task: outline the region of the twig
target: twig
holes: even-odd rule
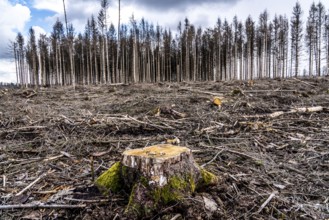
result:
[[[39,181],[45,176],[48,174],[46,173],[44,173],[31,183],[22,190],[15,195],[16,196],[18,196],[22,194],[30,188]]]
[[[74,156],[64,151],[60,151],[60,153],[64,156],[72,159],[73,156],[74,158]]]
[[[276,89],[274,90],[245,90],[242,92],[247,93],[252,93],[263,92],[261,93],[266,92],[296,92],[296,90],[284,90]]]
[[[30,98],[38,94],[34,91],[32,91],[34,92],[26,96],[26,98]]]
[[[55,160],[64,156],[66,155],[62,154],[61,155],[57,155],[57,156],[50,157],[43,159],[43,162],[47,162],[50,161]]]
[[[210,133],[214,131],[219,128],[221,128],[225,125],[216,125],[212,126],[209,127],[205,128],[204,128],[200,130],[200,133],[206,132]]]
[[[59,204],[44,204],[40,203],[42,204],[23,204],[5,205],[0,205],[0,210],[13,209],[18,209],[35,208],[44,208],[61,209],[71,209],[80,208],[84,208],[87,206],[84,204],[77,205]]]
[[[302,171],[297,169],[284,164],[280,164],[280,166],[278,167],[289,169],[287,170],[293,171],[304,176],[306,175],[306,173]]]
[[[181,214],[177,214],[172,218],[170,219],[172,220],[176,220],[181,217]]]
[[[101,152],[96,152],[91,154],[92,157],[100,157],[105,155],[111,152],[113,147],[112,146],[109,150]]]
[[[122,199],[98,199],[90,200],[80,199],[68,198],[64,198],[65,200],[78,202],[87,203],[98,203],[107,202],[112,201],[110,202],[117,201],[122,201]]]
[[[220,96],[218,97],[223,98],[224,96],[224,94],[219,93],[215,93],[207,91],[195,90],[187,88],[183,88],[180,90],[185,90],[196,93],[200,93],[214,96]]]
[[[95,157],[91,156],[91,163],[90,161],[91,169],[91,175],[92,181],[93,183],[95,178],[94,167],[94,158]]]
[[[6,188],[6,179],[7,179],[6,175],[3,175],[3,188]]]
[[[315,159],[329,155],[329,152],[324,152],[320,154],[320,155],[312,157],[307,159],[308,161],[311,160]],[[321,139],[321,141],[322,141],[322,140]]]
[[[254,160],[256,161],[260,161],[260,159],[246,154],[244,153],[232,150],[226,149],[226,151],[231,153],[240,155]]]
[[[208,148],[223,149],[223,150],[234,154],[238,154],[238,155],[246,157],[252,159],[256,161],[260,161],[261,160],[257,158],[246,154],[241,152],[236,151],[225,148],[214,146],[209,146],[205,144],[201,143],[203,144],[200,145]]]
[[[168,114],[173,116],[177,118],[186,118],[186,114],[184,113],[179,112],[175,110],[170,107],[161,107],[160,110],[161,113]]]
[[[202,168],[211,163],[217,158],[219,154],[220,154],[224,151],[226,150],[224,149],[220,150],[222,151],[218,151],[218,153],[213,157],[215,158],[213,158],[208,162],[200,166],[202,167]]]
[[[116,220],[119,216],[117,212],[113,219],[114,220]]]
[[[303,81],[296,78],[291,78],[306,85],[308,85],[314,88],[316,88],[316,86],[312,85],[309,83]]]
[[[258,213],[260,213],[272,199],[278,192],[276,190],[274,193],[273,191],[264,203],[263,203],[257,212]]]
[[[19,131],[29,130],[36,129],[44,129],[48,127],[46,126],[28,126],[26,127],[20,127],[16,129]]]
[[[128,118],[136,122],[143,124],[148,125],[152,127],[154,127],[161,130],[164,129],[174,129],[174,128],[170,126],[166,127],[167,126],[156,125],[152,123],[149,123],[142,121],[139,120],[134,118],[135,117],[128,116]]]

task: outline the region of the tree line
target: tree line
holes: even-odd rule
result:
[[[123,83],[154,82],[208,81],[231,80],[249,80],[263,78],[310,76],[318,76],[329,74],[329,13],[320,1],[317,5],[313,2],[309,10],[307,21],[303,22],[303,12],[298,1],[294,6],[290,20],[285,16],[276,14],[271,21],[266,10],[260,14],[258,20],[254,20],[250,15],[243,23],[236,15],[231,22],[218,18],[215,27],[203,29],[195,26],[186,18],[183,22],[179,22],[177,30],[173,31],[148,22],[144,19],[138,21],[132,16],[129,24],[120,24],[119,32],[113,24],[108,25],[107,12],[109,5],[107,0],[101,0],[101,9],[97,16],[92,16],[88,20],[83,33],[76,33],[72,24],[64,25],[60,20],[56,21],[49,36],[41,34],[37,40],[34,29],[30,27],[28,36],[25,40],[22,34],[18,33],[15,41],[12,45],[16,64],[17,81],[19,85],[48,86],[81,85]],[[300,65],[304,62],[308,64],[308,68],[302,70]],[[301,54],[308,54],[304,58]]]

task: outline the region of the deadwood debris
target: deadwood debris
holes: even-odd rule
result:
[[[254,81],[253,85],[236,81],[212,83],[203,83],[112,85],[96,87],[52,88],[35,90],[9,89],[0,99],[0,216],[4,219],[30,218],[103,219],[130,219],[123,213],[129,198],[117,195],[102,196],[93,186],[93,179],[121,158],[121,153],[126,149],[138,148],[176,140],[183,146],[191,148],[198,163],[222,178],[219,185],[199,191],[194,195],[159,212],[154,219],[239,219],[243,218],[266,219],[325,219],[329,217],[328,205],[329,201],[329,154],[328,150],[329,140],[329,89],[328,78],[311,79]],[[221,109],[212,103],[214,96],[221,97]]]

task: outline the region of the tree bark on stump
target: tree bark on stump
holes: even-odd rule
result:
[[[213,174],[201,168],[195,162],[191,150],[185,147],[176,146],[168,144],[162,144],[138,149],[128,150],[124,152],[121,162],[117,162],[108,170],[101,175],[94,183],[103,194],[107,194],[110,192],[119,192],[122,190],[130,194],[129,201],[126,212],[134,216],[150,216],[160,208],[177,201],[190,196],[197,188],[200,188],[218,183],[219,178]]]

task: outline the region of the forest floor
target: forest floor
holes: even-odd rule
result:
[[[93,186],[93,180],[113,164],[121,159],[122,152],[128,148],[139,148],[165,142],[176,137],[180,140],[180,145],[191,148],[195,159],[198,163],[221,178],[219,184],[196,192],[192,197],[188,197],[177,203],[165,208],[154,215],[152,219],[329,219],[329,77],[308,79],[279,79],[255,81],[251,83],[238,81],[197,83],[172,83],[98,86],[67,88],[13,89],[0,89],[0,215],[2,220],[11,219],[130,219],[124,213],[124,209],[128,202],[128,195],[101,196]],[[213,104],[213,97],[220,97],[222,103],[220,108]],[[215,209],[207,207],[206,200],[216,204]]]

